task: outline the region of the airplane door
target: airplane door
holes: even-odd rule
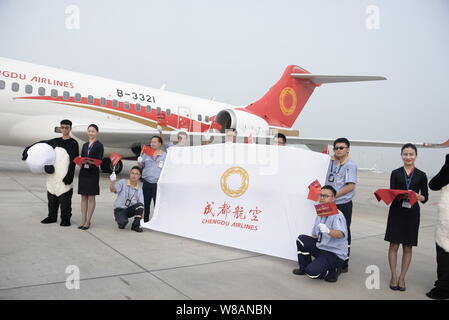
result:
[[[191,131],[192,125],[192,121],[191,119],[192,115],[190,111],[190,108],[186,107],[179,107],[178,110],[178,127],[181,131],[183,129],[189,132]]]

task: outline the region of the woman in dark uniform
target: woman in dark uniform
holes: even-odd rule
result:
[[[81,167],[79,174],[79,181],[78,192],[81,196],[81,210],[82,218],[81,225],[77,228],[84,230],[90,229],[91,219],[96,205],[95,196],[100,194],[99,185],[99,178],[100,172],[98,167],[90,160],[86,160]],[[103,144],[97,140],[98,128],[94,123],[88,126],[88,133],[89,141],[82,146],[81,157],[87,157],[102,160],[104,151]]]
[[[418,238],[418,232],[420,221],[420,209],[418,201],[412,206],[411,206],[407,196],[401,199],[397,198],[391,204],[389,211],[385,240],[390,242],[389,253],[388,255],[391,273],[390,289],[395,290],[406,291],[405,277],[411,262],[412,254],[412,247],[417,246]],[[417,199],[424,204],[428,199],[428,195],[427,178],[425,173],[415,167],[415,163],[417,155],[417,148],[412,144],[405,144],[401,149],[401,154],[404,166],[392,171],[390,179],[390,189],[403,190],[413,190],[417,195]],[[396,271],[398,250],[401,243],[403,247],[403,252],[401,272],[398,279]]]

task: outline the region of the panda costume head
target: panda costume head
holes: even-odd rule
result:
[[[32,173],[47,173],[47,188],[48,192],[59,197],[62,194],[67,192],[72,188],[72,184],[66,185],[63,180],[67,173],[70,162],[70,157],[65,148],[57,147],[53,147],[46,143],[36,143],[28,149],[27,153],[26,164]]]

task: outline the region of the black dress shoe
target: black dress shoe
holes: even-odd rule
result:
[[[70,221],[61,221],[60,226],[66,227],[71,226],[71,225]]]
[[[398,287],[397,285],[398,290],[403,292],[406,291],[406,287],[402,287],[398,285]]]
[[[434,287],[430,292],[426,293],[426,296],[432,299],[442,300],[445,299],[449,299],[449,291],[444,291],[437,287]]]
[[[78,229],[82,229],[83,227],[83,225],[82,225],[78,227]]]
[[[87,226],[84,226],[80,229],[84,230],[88,230],[90,228],[90,224],[89,226],[85,227]]]
[[[398,286],[394,286],[390,284],[389,288],[394,291],[400,290],[399,289],[399,287]]]
[[[131,229],[134,231],[139,232],[139,233],[144,231],[143,230],[141,227],[137,226],[133,226]]]
[[[293,269],[292,273],[296,275],[304,275],[306,274],[305,271],[301,270],[303,269],[295,268],[297,269]]]
[[[57,222],[57,219],[52,218],[48,217],[41,221],[42,224],[46,224],[55,223]]]

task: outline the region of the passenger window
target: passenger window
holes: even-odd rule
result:
[[[112,102],[112,106],[116,108],[118,107],[118,101],[115,99],[113,99]]]
[[[100,97],[100,105],[104,106],[105,104],[106,106],[106,100],[103,96],[101,99]]]
[[[202,115],[198,115],[198,121],[202,121]]]
[[[156,111],[159,115],[161,112],[161,108],[159,107],[157,107]]]
[[[209,116],[205,116],[205,120],[207,124],[210,120]]]
[[[33,90],[33,87],[30,85],[26,85],[25,87],[25,91],[27,94],[31,94]]]
[[[83,99],[82,98],[80,93],[76,93],[75,96],[75,101],[79,102]]]
[[[69,100],[70,98],[70,93],[68,91],[64,91],[63,94],[63,99],[65,100]]]
[[[44,87],[39,87],[38,90],[38,94],[41,96],[45,96],[45,93],[46,91]]]
[[[94,102],[94,97],[92,95],[88,95],[88,102],[89,104],[93,104]]]
[[[19,84],[15,82],[12,83],[12,87],[11,87],[13,92],[18,92],[19,90]]]
[[[4,89],[5,87],[5,81],[1,80],[0,81],[0,89]]]
[[[124,109],[129,110],[130,109],[130,105],[129,102],[125,102],[124,105]]]
[[[138,103],[136,103],[135,106],[135,110],[137,111],[141,111],[141,105]]]
[[[146,107],[146,111],[147,113],[151,113],[152,111],[152,109],[150,105],[147,105]]]
[[[171,109],[167,109],[166,114],[168,116],[172,115],[171,114]]]
[[[51,92],[51,97],[53,98],[57,98],[58,97],[58,93],[57,89],[52,89]]]

